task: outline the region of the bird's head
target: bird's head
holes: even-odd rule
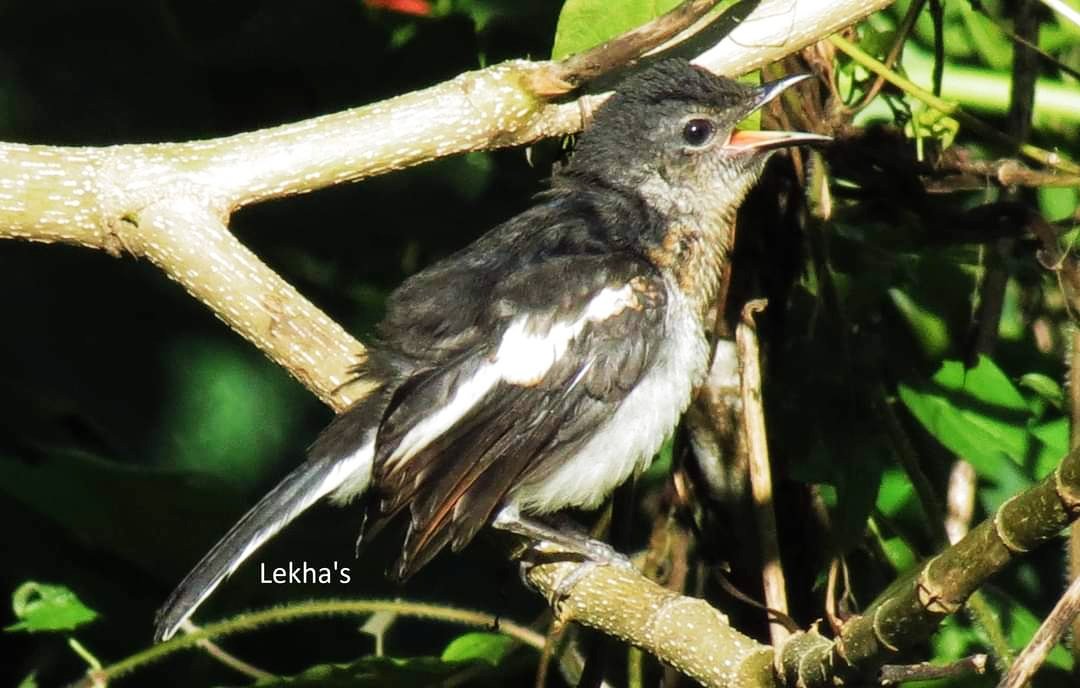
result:
[[[615,95],[597,110],[591,124],[579,138],[573,158],[562,174],[570,178],[592,178],[606,184],[635,189],[656,209],[668,215],[692,215],[698,221],[730,216],[760,175],[771,152],[783,147],[826,140],[830,138],[811,133],[738,130],[737,124],[800,80],[806,75],[793,76],[755,87],[716,75],[676,58],[662,62],[621,82]]]

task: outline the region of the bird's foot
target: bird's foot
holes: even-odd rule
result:
[[[575,568],[556,582],[547,601],[556,609],[569,595],[575,586],[591,571],[599,566],[612,566],[635,571],[632,561],[608,544],[592,538],[576,527],[554,527],[539,520],[523,516],[514,509],[507,507],[499,512],[492,524],[495,528],[519,535],[532,541],[527,551],[531,554],[522,558],[520,573],[523,581],[529,588],[528,572],[537,564],[564,555],[578,556],[582,559]]]

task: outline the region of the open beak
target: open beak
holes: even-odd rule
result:
[[[736,129],[723,148],[733,152],[764,152],[786,147],[832,141],[831,137],[814,133],[800,132],[753,130],[740,130]],[[747,115],[751,114],[779,96],[783,92],[792,86],[810,77],[809,73],[784,77],[758,87],[752,106]]]

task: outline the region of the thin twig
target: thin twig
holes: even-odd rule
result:
[[[600,45],[569,57],[552,66],[552,77],[566,84],[568,90],[615,69],[629,65],[646,53],[687,29],[716,6],[719,0],[686,0],[673,9],[649,22]]]
[[[256,680],[265,680],[275,678],[275,675],[259,668],[229,653],[214,642],[208,638],[203,638],[196,645],[223,664],[238,672]],[[186,634],[198,633],[201,629],[189,620],[185,620],[179,628]]]
[[[1000,18],[993,16],[983,5],[973,3],[973,8],[981,12],[994,26],[1000,32],[1014,42],[1022,45],[1037,55],[1045,62],[1061,72],[1080,79],[1080,71],[1062,62],[1045,50],[1039,47],[1037,43],[1019,35],[1003,23]]]
[[[1007,674],[998,684],[997,688],[1019,688],[1027,684],[1030,678],[1044,662],[1051,649],[1056,645],[1068,628],[1071,622],[1080,612],[1080,578],[1075,578],[1042,624],[1029,643],[1013,663]]]
[[[785,579],[780,555],[764,411],[762,404],[762,380],[760,364],[760,353],[753,316],[765,309],[766,300],[754,300],[743,306],[741,321],[736,330],[736,338],[741,375],[740,388],[743,406],[742,422],[749,454],[749,470],[762,553],[762,574],[765,602],[768,608],[787,615],[788,611]],[[780,647],[790,634],[782,624],[770,620],[770,635],[774,647]]]
[[[1012,158],[993,160],[971,160],[969,150],[961,146],[953,146],[943,154],[929,173],[935,175],[926,181],[926,191],[933,193],[985,189],[994,185],[1002,187],[1080,187],[1080,176],[1035,170]]]
[[[839,585],[839,574],[841,566],[841,557],[835,556],[830,563],[826,585],[825,611],[826,619],[834,635],[838,635],[842,628],[843,621],[839,612],[839,605],[836,594],[836,590]]]
[[[981,675],[985,673],[988,660],[986,654],[978,654],[944,665],[935,665],[927,663],[922,663],[911,665],[886,665],[882,667],[878,677],[881,685],[888,686],[909,682],[961,677],[970,674]]]
[[[257,612],[241,614],[227,620],[205,626],[195,633],[175,637],[168,641],[154,645],[125,659],[90,673],[75,686],[90,686],[96,681],[108,681],[130,673],[147,664],[158,661],[176,652],[198,646],[205,639],[223,637],[268,625],[286,623],[302,618],[353,615],[365,615],[382,611],[392,611],[403,615],[437,620],[490,629],[497,628],[499,632],[537,650],[542,650],[545,641],[544,636],[528,628],[491,614],[439,605],[395,600],[335,600],[331,599],[296,603]]]
[[[883,64],[892,70],[901,53],[910,33],[914,26],[918,16],[927,0],[917,0],[911,4],[898,29],[892,45],[884,60]],[[886,81],[884,76],[879,74],[860,100],[855,106],[847,109],[849,113],[857,112],[868,105],[878,94]]]

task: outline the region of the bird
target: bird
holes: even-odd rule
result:
[[[240,564],[304,510],[323,498],[343,506],[362,496],[374,530],[405,511],[408,523],[399,559],[389,572],[396,579],[408,578],[446,547],[459,552],[486,524],[537,540],[587,546],[584,536],[550,524],[544,518],[570,508],[595,509],[619,485],[647,466],[674,428],[706,374],[710,356],[708,315],[731,251],[737,207],[763,171],[768,156],[780,148],[830,140],[813,133],[745,130],[735,126],[809,74],[751,86],[714,74],[683,59],[669,57],[624,79],[578,137],[568,161],[554,168],[549,187],[536,195],[532,205],[467,246],[406,279],[388,298],[385,315],[356,375],[378,383],[375,391],[338,415],[309,447],[307,458],[243,516],[186,576],[157,614],[155,638],[166,641]]]

